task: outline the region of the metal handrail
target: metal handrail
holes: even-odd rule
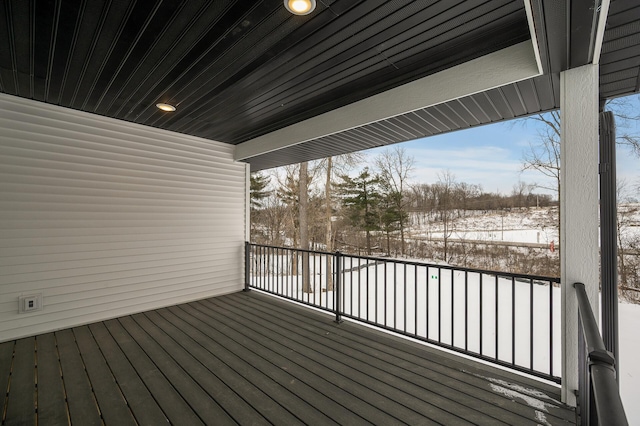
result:
[[[615,363],[615,359],[611,353],[607,351],[599,331],[598,325],[590,305],[583,283],[574,283],[578,305],[579,321],[584,344],[579,349],[586,352],[580,356],[586,363],[579,373],[588,375],[580,380],[579,396],[581,400],[581,408],[582,425],[629,425],[620,396],[618,385],[616,379],[617,373]]]
[[[405,265],[412,266],[423,266],[427,265],[445,270],[470,272],[509,278],[523,278],[547,282],[551,282],[556,284],[560,284],[560,278],[539,275],[514,273],[509,272],[472,268],[453,266],[445,264],[431,263],[415,260],[397,259],[389,257],[349,254],[344,255],[354,259],[384,262],[394,262]],[[264,244],[248,243],[251,246],[257,246],[265,248],[284,250],[294,250],[299,253],[306,253],[320,255],[334,256],[336,252],[328,252],[320,250],[308,249],[302,249],[291,247],[287,247]]]
[[[345,254],[248,243],[246,247],[246,287],[269,293],[334,314],[338,324],[343,318],[357,321],[555,382],[560,383],[555,342],[559,340],[558,317],[553,312],[560,302],[559,278],[555,278],[458,267],[408,260]],[[314,260],[305,262],[300,260],[305,256],[313,256]]]

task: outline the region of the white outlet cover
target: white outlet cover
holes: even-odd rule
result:
[[[19,296],[19,313],[28,313],[42,310],[42,294],[33,294],[35,295]]]

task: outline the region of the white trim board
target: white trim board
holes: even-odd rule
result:
[[[501,50],[353,103],[242,143],[236,146],[234,157],[236,161],[246,159],[368,124],[488,90],[540,75],[536,53],[531,40]]]

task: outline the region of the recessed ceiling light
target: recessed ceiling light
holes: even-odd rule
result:
[[[315,10],[316,4],[316,0],[284,0],[284,4],[287,10],[293,14],[298,15],[305,15],[309,14]]]
[[[155,105],[161,110],[169,112],[172,112],[176,110],[175,106],[169,104],[163,103],[159,103]]]

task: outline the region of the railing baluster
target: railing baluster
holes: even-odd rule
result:
[[[406,333],[408,331],[407,320],[407,267],[406,262],[403,266],[403,279],[404,283],[403,288],[404,310],[403,308],[404,313],[403,328]]]
[[[397,264],[395,261],[393,264],[393,269],[394,273],[393,278],[394,285],[393,298],[393,306],[394,324],[393,328],[397,328],[397,318],[398,314],[397,305]]]
[[[426,266],[426,281],[425,285],[426,289],[425,304],[425,325],[426,329],[425,332],[425,336],[428,340],[429,338],[429,314],[430,306],[429,293],[430,287],[429,289],[430,275],[430,267]]]
[[[533,279],[530,279],[530,369],[533,370],[534,354],[534,298],[533,283]]]
[[[441,281],[442,271],[440,267],[438,267],[438,321],[438,341],[440,344],[442,340],[441,337],[442,316],[441,305]]]
[[[515,335],[516,337],[515,328],[516,324],[515,319],[515,277],[511,277],[512,285],[512,321],[511,325],[512,331],[512,364],[514,365],[516,364],[515,359],[515,347],[516,349],[515,340]]]
[[[418,264],[414,265],[414,333],[417,337],[418,333],[418,286],[417,288],[418,282]]]
[[[322,275],[322,266],[325,260],[322,255],[320,255],[319,262],[319,274],[318,276],[319,288],[318,290],[320,294],[320,306],[322,306],[322,293],[323,295],[322,287],[323,289],[322,282],[323,284]],[[326,296],[325,298],[325,307],[327,307]],[[326,282],[325,285],[325,292],[324,292],[326,295]]]
[[[268,268],[268,258],[269,248],[264,248],[261,259],[262,261],[262,265],[264,277],[264,284],[263,284],[266,291],[270,291],[269,282],[270,284],[270,276]]]
[[[260,287],[266,290],[265,284],[264,283],[265,278],[266,280],[266,275],[264,272],[264,254],[265,248],[261,247],[260,250],[259,260],[260,278]]]
[[[365,299],[366,303],[365,307],[366,313],[366,319],[368,322],[369,318],[369,300],[370,296],[369,283],[369,259],[367,259],[366,262],[366,286]]]
[[[245,273],[245,284],[244,291],[250,291],[250,252],[251,247],[249,243],[250,242],[245,242],[245,249],[244,253],[245,261],[244,269]]]
[[[554,288],[553,282],[550,281],[549,284],[550,289],[549,300],[549,319],[550,317],[549,326],[549,367],[550,373],[549,371],[550,376],[553,376],[553,286]]]
[[[377,261],[375,264],[375,297],[374,295],[375,303],[375,308],[374,306],[375,312],[375,322],[378,323],[378,294],[379,290],[378,283],[378,274],[379,276],[378,267],[379,263]]]
[[[388,296],[387,291],[388,291],[387,286],[387,263],[385,260],[384,267],[384,322],[385,328],[387,325],[387,300]]]
[[[495,318],[494,316],[495,324],[495,359],[498,360],[499,358],[499,327],[498,323],[499,315],[499,282],[498,275],[494,275],[495,279]]]
[[[284,251],[287,254],[285,254],[287,262],[286,270],[287,272],[287,282],[288,292],[287,296],[292,297],[293,297],[293,285],[292,276],[293,278],[292,271],[291,261],[290,250],[288,249]]]
[[[342,322],[341,315],[341,303],[342,279],[342,256],[340,252],[336,251],[334,256],[335,260],[335,264],[336,278],[334,282],[335,304],[335,313],[336,317],[335,322],[340,323]]]
[[[361,280],[362,272],[362,259],[358,259],[357,274],[358,283],[357,290],[357,317],[359,317],[360,319],[361,313],[361,304],[362,282],[362,278]]]
[[[454,287],[455,275],[453,271],[450,271],[451,275],[450,274],[451,292],[450,294],[451,298],[451,346],[455,346],[454,343],[454,335],[455,323],[454,319],[455,315],[454,308]]]
[[[469,350],[468,349],[468,271],[465,271],[465,329],[464,333],[465,345],[465,351]]]
[[[480,291],[479,296],[479,354],[482,355],[483,353],[483,278],[484,274],[480,272],[479,291]]]
[[[298,250],[294,250],[295,268],[295,273],[296,271],[295,277],[296,283],[295,287],[296,291],[296,295],[295,298],[299,300],[301,299],[304,300],[304,293],[302,293],[302,298],[301,295],[300,277],[301,267],[300,262],[299,251]]]

